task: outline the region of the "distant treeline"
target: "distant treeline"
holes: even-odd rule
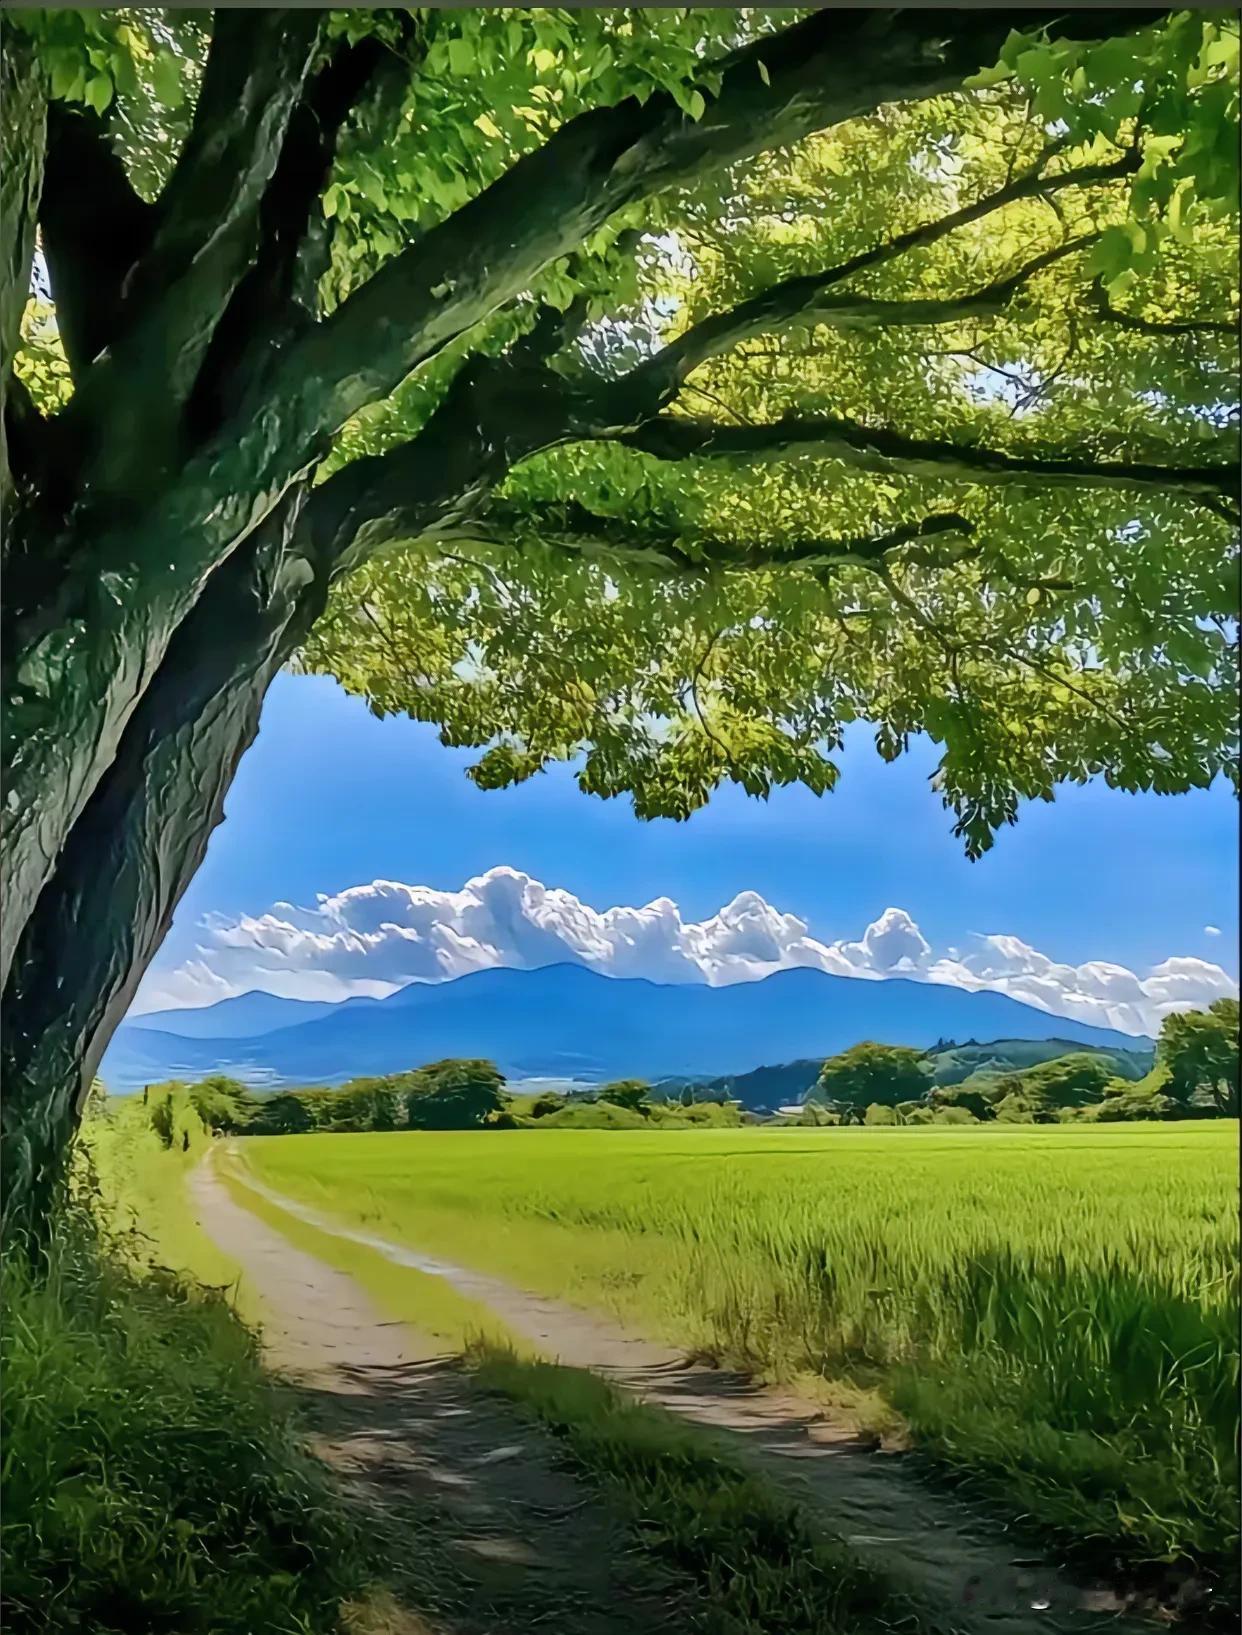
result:
[[[1154,1067],[1153,1046],[1108,1049],[1055,1038],[1039,1040],[1003,1039],[984,1042],[941,1039],[920,1055],[927,1081],[921,1091],[958,1084],[975,1075],[996,1079],[1025,1071],[1056,1058],[1078,1053],[1106,1057],[1113,1076],[1138,1081]],[[671,1094],[691,1086],[697,1099],[735,1099],[750,1110],[767,1111],[805,1101],[815,1089],[823,1064],[823,1057],[762,1066],[744,1073],[700,1079],[670,1079],[657,1081],[657,1090]]]
[[[953,1057],[971,1059],[966,1048],[943,1044],[931,1053],[864,1041],[824,1063],[800,1115],[808,1123],[926,1124],[998,1121],[1007,1123],[1098,1122],[1239,1116],[1239,1001],[1221,998],[1203,1011],[1177,1012],[1165,1018],[1150,1071],[1135,1079],[1132,1060],[1121,1063],[1111,1054],[1096,1050],[1070,1051],[1016,1070],[1000,1071],[998,1062],[987,1060],[950,1084],[943,1064]]]
[[[1238,1115],[1238,1001],[1222,998],[1203,1011],[1179,1012],[1165,1019],[1152,1065],[1144,1073],[1141,1053],[1069,1048],[1066,1041],[1000,1041],[987,1045],[940,1042],[930,1051],[865,1041],[825,1061],[795,1109],[764,1116],[727,1097],[728,1080],[699,1085],[678,1081],[621,1080],[584,1092],[512,1093],[495,1063],[480,1059],[451,1058],[396,1075],[355,1079],[338,1088],[318,1087],[263,1093],[218,1074],[195,1084],[159,1084],[144,1091],[154,1129],[168,1142],[174,1141],[170,1091],[184,1091],[208,1130],[237,1136],[354,1131],[502,1129],[734,1127],[777,1119],[811,1125],[863,1123],[873,1125],[1087,1122],[1186,1119]],[[802,1075],[811,1064],[792,1064],[746,1077]]]
[[[143,1093],[156,1132],[163,1137],[173,1093],[184,1091],[205,1125],[215,1133],[244,1136],[322,1132],[546,1128],[629,1128],[695,1126],[735,1127],[743,1120],[736,1106],[713,1101],[698,1103],[688,1091],[678,1101],[664,1101],[645,1080],[623,1080],[571,1096],[549,1091],[513,1095],[495,1064],[482,1059],[448,1059],[396,1075],[355,1079],[338,1088],[310,1087],[274,1093],[255,1092],[236,1080],[217,1074],[195,1084],[172,1083],[149,1086]]]

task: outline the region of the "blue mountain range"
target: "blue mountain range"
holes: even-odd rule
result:
[[[927,1048],[938,1040],[1061,1039],[1105,1048],[1148,1048],[1150,1041],[1051,1015],[1003,995],[899,979],[863,980],[796,968],[757,981],[718,987],[605,977],[578,965],[560,964],[531,970],[491,969],[437,984],[414,983],[383,999],[356,998],[335,1004],[290,1000],[255,991],[205,1008],[147,1014],[121,1025],[105,1056],[100,1074],[110,1091],[123,1092],[172,1078],[194,1079],[219,1071],[257,1087],[340,1083],[352,1077],[389,1074],[455,1055],[492,1059],[512,1079],[557,1078],[599,1082],[618,1077],[659,1078],[740,1074],[765,1064],[831,1055],[864,1039]]]

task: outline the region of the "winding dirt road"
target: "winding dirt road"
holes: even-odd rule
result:
[[[485,1305],[548,1358],[600,1373],[617,1385],[727,1438],[861,1556],[872,1560],[894,1584],[942,1615],[947,1626],[982,1635],[1086,1635],[1089,1630],[1134,1635],[1153,1626],[1128,1615],[1111,1591],[1083,1584],[1047,1563],[954,1496],[924,1485],[903,1456],[875,1452],[853,1433],[834,1427],[803,1400],[757,1385],[732,1372],[689,1364],[682,1355],[625,1331],[609,1320],[343,1223],[268,1188],[248,1173],[234,1178],[297,1220],[367,1247],[393,1263],[444,1279],[462,1294]],[[364,1373],[369,1393],[381,1386],[376,1412],[383,1418],[386,1386],[376,1372],[424,1367],[431,1350],[407,1325],[385,1321],[353,1279],[296,1249],[237,1202],[208,1162],[192,1178],[192,1192],[205,1228],[242,1267],[269,1316],[264,1335],[276,1361],[339,1392]],[[424,1471],[438,1458],[434,1443],[418,1450]],[[617,1626],[600,1622],[584,1626],[603,1634]],[[523,1447],[520,1477],[530,1472]]]
[[[191,1175],[190,1193],[203,1226],[241,1268],[264,1312],[262,1336],[266,1357],[294,1393],[315,1431],[314,1449],[347,1480],[382,1537],[399,1602],[358,1618],[359,1635],[647,1635],[678,1635],[693,1588],[636,1557],[623,1526],[593,1491],[567,1473],[553,1443],[518,1414],[478,1391],[435,1341],[384,1315],[354,1280],[302,1251],[236,1203],[208,1162]]]

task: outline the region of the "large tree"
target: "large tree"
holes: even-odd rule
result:
[[[1222,1116],[1237,1117],[1239,1110],[1239,1001],[1223,997],[1205,1009],[1169,1014],[1163,1021],[1157,1049],[1158,1070],[1165,1076],[1164,1089],[1183,1103],[1209,1107]]]
[[[639,814],[686,815],[724,778],[760,795],[777,781],[830,789],[843,727],[864,719],[888,758],[923,730],[944,747],[937,788],[973,856],[1025,798],[1098,774],[1123,788],[1188,789],[1230,766],[1234,724],[1237,23],[1201,12],[541,10],[6,12],[3,43],[3,500],[5,507],[3,974],[4,1168],[10,1205],[37,1209],[58,1175],[84,1090],[201,857],[273,674],[292,660],[332,671],[374,705],[440,722],[446,742],[481,747],[477,781],[494,787],[579,755],[586,792],[632,795]]]
[[[837,1112],[850,1111],[860,1113],[873,1104],[892,1109],[902,1102],[922,1099],[930,1087],[930,1072],[924,1053],[911,1048],[864,1041],[825,1061],[809,1098],[824,1103]]]

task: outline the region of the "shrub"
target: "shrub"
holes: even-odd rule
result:
[[[171,1148],[173,1141],[174,1118],[171,1092],[166,1092],[150,1104],[150,1125],[166,1148]]]
[[[36,1272],[10,1248],[0,1271],[6,1317],[3,1339],[4,1502],[2,1552],[6,1631],[14,1635],[90,1631],[98,1635],[153,1635],[157,1631],[242,1635],[262,1630],[334,1631],[342,1598],[357,1594],[369,1575],[359,1537],[316,1463],[301,1450],[293,1423],[262,1374],[252,1337],[223,1300],[165,1274],[140,1275],[99,1238],[93,1218],[81,1201],[65,1209],[49,1262]]]

